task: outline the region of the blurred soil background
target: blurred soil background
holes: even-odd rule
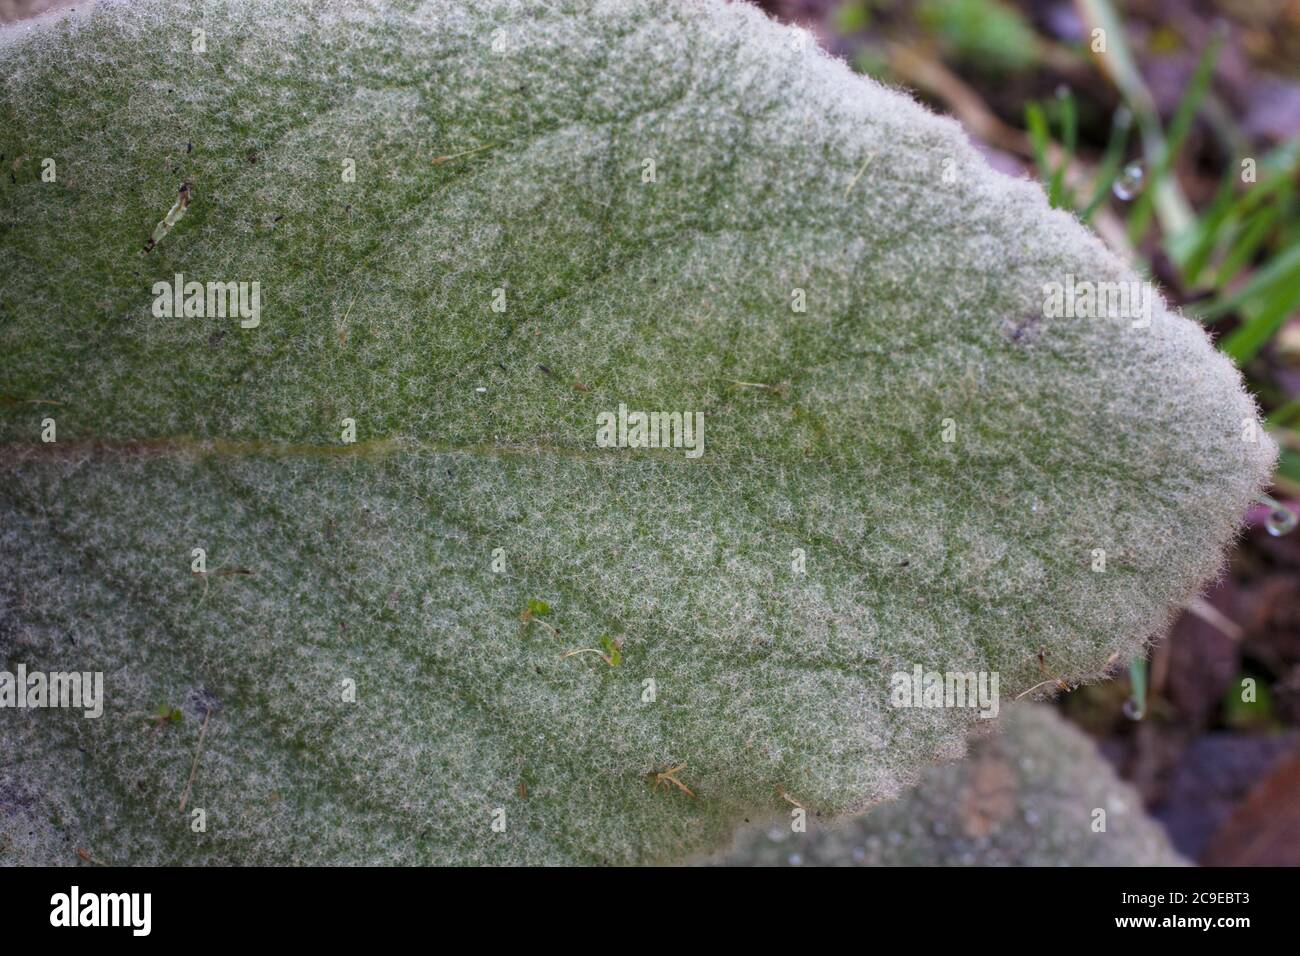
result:
[[[861,72],[910,91],[937,111],[958,117],[997,169],[1042,180],[1055,204],[1074,210],[1159,285],[1167,299],[1206,324],[1217,343],[1241,365],[1284,452],[1272,497],[1300,511],[1300,131],[1300,0],[756,0],[773,17],[806,28],[823,47]],[[1221,581],[1181,616],[1134,682],[1127,661],[1116,664],[1116,680],[1063,693],[1054,706],[1091,736],[1187,857],[1207,865],[1300,865],[1300,531],[1285,533],[1286,520],[1269,505],[1257,507]],[[66,0],[0,0],[0,23],[75,4]],[[1097,28],[1106,30],[1107,52],[1092,52]],[[1145,701],[1141,720],[1131,718],[1134,693]],[[1241,173],[1244,159],[1257,166],[1252,182]],[[1254,700],[1243,700],[1244,682],[1254,682]]]

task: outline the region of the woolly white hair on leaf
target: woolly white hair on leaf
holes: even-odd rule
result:
[[[1047,284],[1136,280],[1078,221],[1048,208],[1040,188],[989,170],[957,125],[860,76],[746,5],[699,0],[321,5],[291,0],[193,3],[107,2],[5,31],[0,48],[0,148],[7,166],[0,298],[7,306],[0,410],[2,649],[29,666],[105,672],[106,713],[93,722],[56,710],[0,723],[27,808],[105,862],[657,862],[720,845],[741,819],[793,800],[826,814],[856,810],[904,788],[927,762],[960,754],[976,711],[889,705],[894,672],[998,672],[1004,699],[1051,678],[1090,681],[1142,649],[1218,564],[1275,456],[1239,376],[1196,326],[1156,302],[1147,328],[1125,316],[1055,317],[1042,308]],[[619,410],[703,416],[704,449],[595,447],[597,416]],[[210,316],[154,317],[152,286],[192,282],[260,283],[260,323]],[[189,183],[187,211],[149,251],[143,247]],[[57,443],[39,441],[44,417],[57,419]],[[40,181],[44,156],[57,158],[58,181]],[[205,573],[190,570],[192,548],[206,549]]]

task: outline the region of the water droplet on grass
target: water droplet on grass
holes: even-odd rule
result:
[[[1270,496],[1265,494],[1260,496],[1259,501],[1270,510],[1265,520],[1265,527],[1269,534],[1276,537],[1284,536],[1296,529],[1299,520],[1297,514],[1288,507]]]
[[[1296,528],[1298,520],[1297,515],[1286,507],[1280,507],[1271,510],[1265,521],[1266,530],[1273,536],[1282,536],[1288,534]]]
[[[1143,189],[1145,175],[1143,165],[1139,160],[1126,165],[1112,186],[1112,190],[1115,196],[1122,200],[1127,201],[1134,199]]]
[[[1125,716],[1131,720],[1136,721],[1142,720],[1144,716],[1144,710],[1134,698],[1129,698],[1124,703],[1122,709]]]

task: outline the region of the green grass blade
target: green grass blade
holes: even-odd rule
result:
[[[1209,87],[1223,43],[1223,35],[1217,31],[1202,54],[1186,90],[1175,111],[1158,161],[1151,165],[1149,182],[1134,207],[1129,218],[1129,237],[1135,244],[1143,237],[1149,225],[1158,186],[1171,174],[1176,156],[1184,144]]]
[[[1207,305],[1192,304],[1185,307],[1184,311],[1203,321],[1210,321],[1220,318],[1259,296],[1270,292],[1293,275],[1300,272],[1300,241],[1291,245],[1265,265],[1256,271],[1248,281],[1236,292]]]
[[[1092,198],[1081,214],[1082,221],[1087,222],[1106,199],[1112,188],[1119,171],[1132,127],[1132,112],[1122,105],[1116,111],[1112,120],[1111,133],[1102,162],[1097,171]]]
[[[1215,284],[1217,288],[1224,289],[1241,270],[1250,264],[1290,204],[1289,195],[1286,204],[1269,206],[1254,213],[1235,238],[1216,275]]]
[[[1292,312],[1300,308],[1300,271],[1292,274],[1269,298],[1263,308],[1223,342],[1221,349],[1240,365],[1250,361],[1263,348]]]

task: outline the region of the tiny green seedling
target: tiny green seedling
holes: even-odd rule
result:
[[[621,662],[621,650],[623,638],[612,639],[607,635],[603,635],[601,639],[601,643],[606,652],[604,658],[610,667],[617,667]]]
[[[522,616],[523,620],[530,620],[533,618],[548,615],[551,611],[550,605],[545,601],[537,599],[530,599]]]
[[[573,656],[585,653],[595,654],[611,667],[617,667],[621,662],[621,650],[623,643],[623,638],[612,639],[607,635],[603,635],[601,639],[602,650],[595,648],[583,648],[565,652],[560,659],[566,659]]]
[[[151,717],[150,720],[156,730],[169,723],[177,723],[183,720],[183,713],[178,707],[167,705],[160,705]]]
[[[550,630],[554,635],[558,636],[560,630],[542,619],[551,613],[551,607],[546,601],[538,599],[530,599],[527,603],[525,610],[521,613],[520,618],[526,631],[529,624],[535,622],[541,624]]]

